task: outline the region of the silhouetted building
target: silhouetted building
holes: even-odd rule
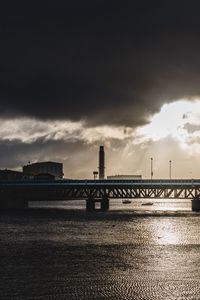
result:
[[[4,169],[6,170],[0,170],[0,180],[21,180],[23,177],[23,173],[19,171],[10,170]]]
[[[47,161],[49,162],[39,162],[31,164],[29,164],[25,166],[23,166],[23,172],[24,176],[30,178],[30,177],[41,176],[41,177],[45,174],[47,177],[47,174],[54,176],[55,179],[62,179],[64,174],[63,173],[63,163],[53,162]]]
[[[99,149],[99,179],[104,179],[105,177],[105,159],[104,146],[100,146]]]
[[[113,180],[117,179],[115,180],[138,180],[142,179],[142,175],[110,175],[112,176],[107,176],[107,179]]]
[[[36,175],[34,175],[34,179],[37,180],[55,180],[55,176],[51,174],[45,173],[40,173]]]

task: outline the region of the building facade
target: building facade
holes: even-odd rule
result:
[[[23,179],[23,173],[18,171],[10,170],[4,169],[6,170],[0,170],[0,180],[19,180]]]
[[[62,163],[47,161],[49,162],[39,162],[23,166],[23,171],[24,177],[32,177],[37,176],[41,174],[49,174],[53,176],[54,176],[55,179],[62,179],[64,174],[63,173],[63,165]]]
[[[112,176],[107,176],[107,179],[114,180],[138,180],[142,179],[142,175],[110,175]]]

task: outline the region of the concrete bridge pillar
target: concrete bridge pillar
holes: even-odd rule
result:
[[[0,195],[0,209],[21,209],[28,208],[28,200],[24,198],[19,196],[12,193],[8,193],[4,194],[4,193]]]
[[[88,212],[99,211],[97,210],[103,211],[107,211],[109,208],[109,200],[108,198],[96,199],[92,199],[90,198],[86,200],[86,209]],[[98,203],[100,203],[100,208],[95,208],[95,204]]]
[[[109,208],[109,199],[107,198],[103,198],[101,201],[101,211],[107,211]]]
[[[191,200],[192,207],[192,211],[200,211],[200,195],[199,197],[195,197],[195,198]]]
[[[90,212],[95,211],[95,203],[94,199],[87,199],[86,202],[86,210]]]

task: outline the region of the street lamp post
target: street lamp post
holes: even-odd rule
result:
[[[151,181],[153,178],[153,158],[151,156]]]
[[[93,171],[94,179],[95,181],[97,178],[98,172],[97,171]]]
[[[171,180],[171,169],[172,161],[170,159],[169,164],[169,177]]]

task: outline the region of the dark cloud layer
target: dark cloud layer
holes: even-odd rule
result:
[[[20,6],[19,2],[7,2],[2,6],[0,14],[0,34],[1,38],[0,57],[0,116],[31,116],[43,119],[67,119],[76,120],[85,119],[90,125],[101,124],[111,124],[136,125],[144,123],[148,115],[158,110],[162,103],[184,97],[192,97],[200,95],[200,20],[199,16],[200,6],[199,1],[98,1],[76,1],[43,1],[39,3],[28,1]]]

